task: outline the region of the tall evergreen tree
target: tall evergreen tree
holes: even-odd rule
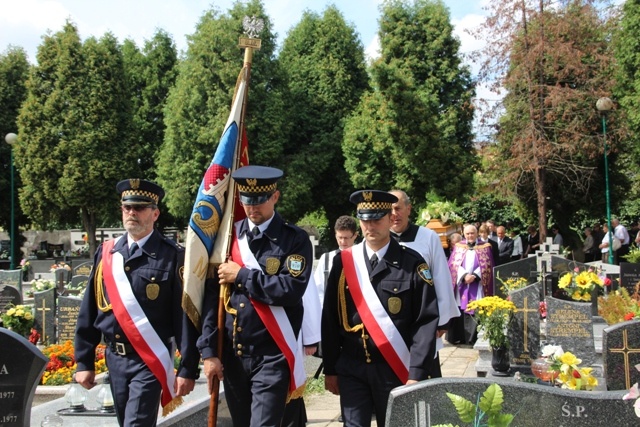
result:
[[[242,21],[245,16],[256,16],[264,19],[264,29],[260,37],[262,41],[261,49],[254,52],[247,111],[245,120],[249,143],[250,163],[281,166],[285,134],[283,130],[285,119],[282,113],[281,75],[274,58],[276,39],[271,31],[272,27],[260,0],[252,0],[246,4],[236,3],[226,15],[215,9],[206,11],[197,26],[194,34],[188,37],[188,47],[185,58],[180,62],[175,86],[170,90],[165,113],[166,135],[157,163],[158,181],[165,187],[168,208],[175,217],[183,219],[189,218],[197,189],[214,153],[229,113],[236,80],[242,67],[243,51],[237,47],[238,37],[243,34]]]
[[[52,35],[45,36],[37,54],[38,65],[33,68],[27,84],[28,95],[18,118],[20,139],[17,147],[18,159],[23,186],[20,192],[20,204],[37,226],[48,228],[81,222],[88,234],[91,254],[96,250],[95,231],[100,221],[118,218],[117,199],[114,189],[116,182],[131,173],[137,157],[135,147],[129,142],[129,107],[120,48],[114,36],[108,33],[99,40],[90,37],[83,45],[74,24],[67,22],[62,30]]]
[[[292,126],[285,153],[287,178],[282,186],[287,194],[280,203],[280,208],[290,213],[290,219],[295,220],[316,209],[324,210],[331,225],[341,215],[345,214],[345,203],[353,188],[345,169],[342,145],[345,118],[351,113],[368,84],[363,47],[353,26],[346,23],[343,16],[335,6],[330,6],[321,15],[306,10],[301,20],[288,34],[279,57],[283,69],[287,70],[288,90],[285,107]]]
[[[474,88],[468,67],[462,65],[459,53],[460,42],[454,35],[448,11],[440,0],[416,0],[410,3],[398,0],[388,0],[383,3],[380,30],[381,57],[372,65],[373,90],[365,95],[346,125],[343,148],[346,158],[346,166],[355,187],[402,188],[419,204],[425,201],[427,193],[432,192],[449,199],[461,198],[472,189],[472,177],[477,164],[474,156],[472,128]]]
[[[9,230],[11,236],[18,235],[18,225],[26,224],[27,219],[20,208],[15,191],[21,187],[21,181],[18,173],[14,170],[14,193],[11,192],[11,147],[5,143],[5,134],[18,132],[16,120],[20,106],[26,97],[26,81],[28,77],[29,65],[26,52],[21,47],[10,47],[0,55],[0,131],[0,160],[0,206],[4,207],[0,211],[0,226],[5,230]],[[11,197],[14,197],[14,230],[10,230],[11,224]],[[19,261],[21,254],[14,254],[15,259]]]

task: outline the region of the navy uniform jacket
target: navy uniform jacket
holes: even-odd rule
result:
[[[248,297],[268,305],[284,307],[294,332],[298,336],[301,328],[303,313],[302,299],[312,273],[312,247],[307,233],[296,226],[283,221],[277,211],[272,221],[259,238],[254,238],[249,245],[251,250],[263,271],[241,268],[233,285],[230,303],[231,307],[237,310],[237,324],[234,351],[236,355],[274,355],[282,353],[262,322]],[[202,334],[198,341],[198,347],[202,353],[202,358],[221,357],[217,353],[217,312],[219,292],[217,283],[207,283],[204,296]],[[291,273],[287,267],[287,261],[291,255],[300,255],[304,261],[303,270],[297,276]],[[225,322],[227,343],[233,343],[233,328],[234,316],[227,313]],[[241,222],[238,236],[250,233],[246,219]]]
[[[183,291],[181,270],[184,264],[184,249],[154,229],[146,244],[127,260],[128,254],[127,236],[123,235],[112,250],[123,254],[125,272],[131,284],[135,296],[157,334],[166,343],[174,336],[182,357],[181,364],[177,375],[181,377],[195,379],[198,375],[199,355],[195,344],[198,332],[181,308],[182,291]],[[106,342],[129,342],[115,317],[112,310],[105,313],[97,308],[95,288],[95,270],[102,257],[102,244],[97,251],[77,323],[75,343],[75,354],[79,371],[94,370],[95,350],[103,335]],[[156,299],[151,300],[146,293],[146,285],[153,282],[161,287]]]
[[[436,294],[432,280],[429,284],[418,273],[418,267],[425,262],[421,255],[391,239],[387,252],[370,276],[375,291],[394,324],[403,337],[410,354],[409,380],[424,380],[429,378],[436,351],[436,334],[439,318]],[[337,375],[336,365],[341,354],[366,364],[361,330],[357,332],[346,332],[338,314],[338,286],[343,267],[341,255],[339,254],[333,259],[333,267],[330,273],[324,302],[322,318],[322,340],[324,369],[326,375]],[[352,327],[362,322],[345,281],[348,325]],[[373,362],[383,362],[384,359],[372,339],[367,339],[367,347]],[[401,308],[397,314],[390,314],[388,300],[392,297],[401,298]],[[365,250],[364,243],[354,246],[352,250]]]

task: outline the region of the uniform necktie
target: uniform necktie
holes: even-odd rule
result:
[[[372,270],[372,271],[375,270],[375,269],[378,264],[378,259],[377,254],[374,253],[372,257],[370,258],[370,262]]]
[[[137,243],[135,242],[133,242],[130,247],[129,249],[130,255],[131,256],[135,254],[139,247]]]
[[[250,242],[261,233],[258,226],[254,226],[250,233],[247,233],[247,237],[249,242]]]

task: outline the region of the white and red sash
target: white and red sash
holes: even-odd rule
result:
[[[303,386],[306,380],[306,374],[303,363],[302,346],[297,342],[302,338],[300,333],[297,341],[292,327],[284,308],[280,306],[272,306],[250,298],[251,302],[267,330],[276,343],[288,362],[290,373],[290,382],[289,389],[290,393]],[[241,239],[237,239],[237,233],[234,233],[231,254],[232,260],[242,266],[250,269],[262,271],[261,267],[249,247],[246,237]]]
[[[166,346],[152,326],[132,291],[132,287],[124,271],[124,258],[119,252],[111,253],[112,249],[120,238],[116,240],[110,240],[105,242],[102,249],[103,277],[104,284],[116,319],[123,330],[132,346],[161,384],[162,388],[161,404],[164,408],[171,404],[176,397],[173,389],[175,378],[173,359]],[[174,407],[180,402],[173,402]]]
[[[409,379],[410,352],[403,338],[385,309],[371,284],[361,243],[341,252],[342,264],[349,290],[357,310],[367,331],[385,359],[403,384]]]

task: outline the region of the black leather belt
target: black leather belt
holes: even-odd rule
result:
[[[134,348],[133,347],[130,343],[116,342],[111,342],[110,344],[109,342],[109,347],[113,353],[114,353],[121,356],[125,356],[129,354],[136,353]]]

